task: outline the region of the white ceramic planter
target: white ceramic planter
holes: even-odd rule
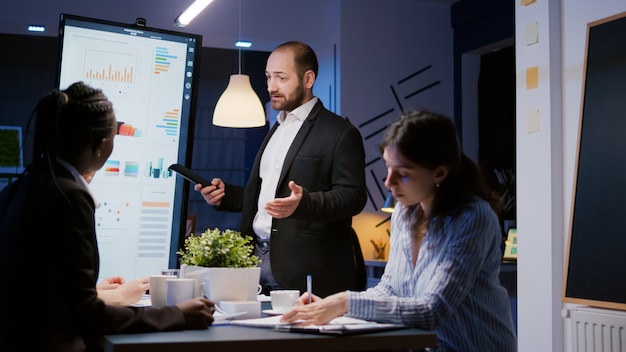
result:
[[[195,291],[195,296],[200,296],[204,294],[209,299],[216,303],[220,301],[256,301],[260,277],[260,267],[244,268],[198,267],[200,266],[181,265],[181,276],[185,278],[192,278],[196,280]]]

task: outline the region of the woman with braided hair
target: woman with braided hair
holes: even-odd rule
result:
[[[99,268],[99,256],[96,238],[94,216],[96,205],[85,178],[101,168],[112,152],[117,123],[112,104],[102,92],[78,81],[62,91],[54,91],[42,98],[35,109],[36,120],[33,162],[17,180],[0,192],[0,274],[4,282],[0,295],[0,351],[30,350],[43,351],[97,351],[103,348],[103,334],[132,333],[205,328],[213,322],[213,303],[202,297],[164,308],[140,308],[109,305],[98,297],[96,286]]]

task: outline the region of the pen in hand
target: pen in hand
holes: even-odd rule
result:
[[[308,299],[308,303],[309,305],[312,301],[312,278],[310,274],[309,274],[306,279],[307,289]]]

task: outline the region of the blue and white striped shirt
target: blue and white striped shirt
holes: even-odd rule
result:
[[[400,323],[437,332],[437,351],[459,351],[504,352],[517,351],[516,338],[507,291],[500,283],[499,276],[502,255],[501,244],[502,237],[497,216],[486,202],[476,198],[453,217],[447,216],[432,219],[420,249],[415,269],[411,261],[411,222],[414,215],[406,216],[408,208],[398,203],[391,219],[390,256],[379,285],[362,292],[348,292],[348,316],[382,322]],[[438,222],[443,226],[435,226]]]

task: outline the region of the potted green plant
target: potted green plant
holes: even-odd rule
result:
[[[200,235],[193,234],[185,239],[183,248],[176,253],[180,255],[180,264],[208,267],[248,268],[257,266],[260,262],[257,256],[251,254],[253,250],[252,238],[248,236],[242,236],[240,232],[229,229],[221,231],[217,228],[212,229],[208,229]]]
[[[256,300],[256,296],[259,292],[260,264],[260,259],[252,254],[253,250],[252,238],[248,236],[242,236],[240,232],[228,229],[222,231],[217,228],[208,229],[199,235],[192,234],[184,240],[184,247],[177,252],[180,258],[182,276],[196,279],[196,295],[205,295],[216,303],[223,300]]]

